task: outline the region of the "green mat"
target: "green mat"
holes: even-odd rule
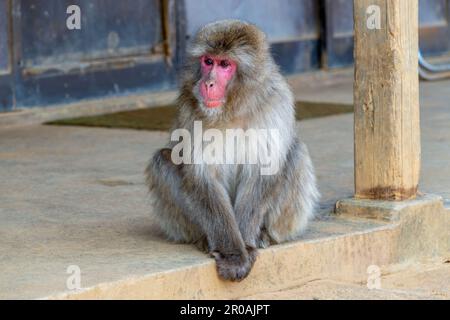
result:
[[[64,119],[48,122],[45,124],[54,125],[86,126],[91,127],[126,128],[140,130],[151,130],[166,131],[170,129],[173,120],[176,114],[176,109],[174,105],[169,106],[155,107],[137,110],[120,112],[102,115]],[[314,118],[353,112],[353,105],[304,102],[301,101],[296,103],[296,115],[298,120]]]

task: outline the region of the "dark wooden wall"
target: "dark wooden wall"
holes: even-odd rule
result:
[[[164,35],[162,31],[162,0],[133,0],[133,6],[127,1],[105,0],[22,0],[12,1],[14,85],[14,95],[16,106],[40,106],[58,103],[66,103],[92,97],[120,94],[147,88],[162,90],[171,88],[175,80],[175,70],[166,60],[166,55],[163,49]],[[72,4],[80,5],[82,30],[68,30],[66,26],[66,8]],[[173,30],[176,30],[174,0],[167,2],[171,5],[169,21]],[[0,0],[4,4],[7,0]]]
[[[5,111],[12,108],[13,104],[13,83],[11,61],[11,29],[10,24],[11,24],[9,3],[4,0],[0,0],[0,112]]]
[[[229,18],[241,19],[255,23],[267,33],[275,59],[285,74],[292,74],[324,68],[348,67],[353,61],[353,23],[352,0],[222,0],[219,7],[216,0],[137,0],[129,1],[107,0],[0,0],[0,112],[18,108],[63,104],[90,98],[129,94],[146,90],[158,91],[176,88],[177,69],[181,68],[186,44],[199,27],[214,20]],[[450,35],[449,30],[450,0],[420,0],[421,48],[427,54],[442,54],[450,51]],[[81,7],[82,30],[68,30],[66,26],[66,8],[73,3]]]

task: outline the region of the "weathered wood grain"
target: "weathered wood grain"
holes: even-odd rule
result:
[[[354,0],[355,31],[355,78],[354,91],[355,113],[355,198],[398,200],[414,198],[417,192],[420,168],[420,140],[418,74],[418,0]],[[380,6],[381,28],[372,30],[367,27],[367,9],[371,4]]]

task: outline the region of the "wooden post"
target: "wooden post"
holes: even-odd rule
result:
[[[354,0],[355,36],[355,76],[354,93],[355,115],[354,131],[355,137],[355,197],[365,199],[402,200],[414,198],[417,193],[420,168],[419,84],[418,75],[418,0]]]

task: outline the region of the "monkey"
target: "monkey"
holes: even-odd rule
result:
[[[221,132],[230,129],[276,129],[279,133],[274,155],[279,164],[278,171],[273,174],[261,175],[261,163],[228,163],[212,164],[203,162],[193,163],[178,163],[174,162],[175,142],[170,140],[165,147],[155,153],[146,169],[146,181],[153,199],[153,212],[164,234],[172,241],[195,244],[214,258],[219,277],[225,280],[240,281],[250,273],[258,254],[258,249],[296,239],[305,229],[308,223],[313,217],[319,197],[313,165],[307,147],[297,136],[293,94],[270,53],[266,34],[253,24],[238,20],[223,20],[208,24],[199,30],[187,51],[185,71],[181,77],[180,91],[177,102],[177,115],[172,129],[182,128],[195,136],[194,123],[200,120],[204,128],[212,128]],[[232,151],[236,153],[244,152],[245,141],[241,140]],[[195,148],[180,151],[181,156],[194,155]],[[262,143],[267,152],[271,147]]]

